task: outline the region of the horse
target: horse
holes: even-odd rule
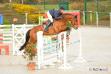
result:
[[[67,30],[67,22],[70,22],[71,23],[71,27],[76,28],[77,30],[78,26],[77,21],[77,16],[76,15],[68,14],[64,13],[66,14],[62,14],[61,17],[63,18],[56,20],[55,19],[52,25],[52,27],[51,25],[47,31],[44,31],[44,25],[43,24],[41,25],[36,26],[29,30],[28,31],[26,34],[26,39],[25,43],[21,46],[19,50],[21,51],[22,50],[26,48],[24,47],[26,47],[28,43],[36,44],[37,42],[37,38],[36,33],[39,31],[43,31],[43,35],[54,35],[59,34],[59,33]]]

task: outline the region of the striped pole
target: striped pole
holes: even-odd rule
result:
[[[67,52],[66,39],[66,32],[62,32],[63,34],[63,64],[58,68],[61,69],[71,69],[72,68],[68,62],[67,61]]]

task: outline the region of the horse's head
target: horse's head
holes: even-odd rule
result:
[[[67,13],[63,14],[63,18],[66,20],[71,22],[71,26],[75,29],[78,29],[79,26],[77,20],[77,16],[76,15],[68,14],[70,13],[66,14]]]

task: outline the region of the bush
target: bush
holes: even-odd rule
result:
[[[40,10],[39,9],[39,8],[29,5],[23,4],[12,4],[12,8],[17,12],[22,13],[27,13],[25,12],[29,13],[32,13]]]
[[[39,21],[39,16],[42,16],[42,14],[29,14],[28,17],[28,19],[34,23],[38,23]]]

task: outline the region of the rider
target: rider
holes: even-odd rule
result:
[[[64,12],[64,8],[62,7],[61,6],[59,10],[56,10],[52,9],[54,10],[49,10],[47,13],[48,19],[48,23],[45,29],[46,32],[48,29],[51,25],[54,19],[60,19],[62,17],[60,17],[63,13]]]

